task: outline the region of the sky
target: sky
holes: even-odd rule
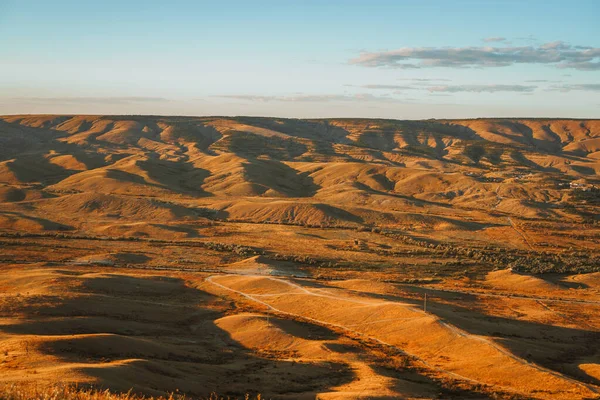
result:
[[[600,1],[474,0],[433,1],[279,0],[160,1],[116,0],[0,0],[0,114],[143,114],[166,115],[242,115],[302,118],[357,117],[408,119],[499,117],[553,117],[600,118]]]

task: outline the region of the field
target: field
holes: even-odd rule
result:
[[[205,399],[215,393],[226,398],[301,399],[465,399],[600,399],[600,120],[491,119],[407,121],[347,119],[309,120],[262,118],[25,115],[0,118],[0,398],[17,399],[14,387],[49,393],[59,385],[77,385],[89,399],[106,388],[117,396],[185,396]]]

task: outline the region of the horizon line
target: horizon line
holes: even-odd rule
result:
[[[449,121],[498,119],[513,120],[517,119],[538,120],[600,120],[600,116],[587,118],[583,117],[511,117],[488,116],[476,117],[452,118],[438,118],[434,117],[428,118],[417,118],[413,119],[409,118],[361,117],[287,117],[268,115],[191,115],[169,114],[164,115],[158,114],[98,114],[76,113],[28,113],[20,114],[1,114],[0,118],[27,116],[33,117],[50,116],[66,116],[113,117],[144,117],[167,118],[171,117],[190,118],[254,118],[300,120],[376,120],[399,121]]]

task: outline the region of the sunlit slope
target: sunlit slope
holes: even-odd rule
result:
[[[561,219],[578,220],[579,215],[562,206],[572,199],[569,184],[598,185],[600,169],[600,120],[499,119],[406,121],[349,119],[309,120],[239,117],[71,116],[37,115],[0,117],[0,202],[11,205],[11,212],[23,214],[41,213],[56,202],[50,198],[84,194],[88,196],[127,196],[133,198],[160,198],[193,210],[177,214],[202,215],[193,209],[202,209],[208,215],[247,221],[321,225],[403,224],[411,214],[447,215],[448,206],[457,212],[477,210],[536,219]],[[263,199],[279,199],[268,206]]]

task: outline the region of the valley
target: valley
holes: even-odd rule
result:
[[[48,115],[0,116],[0,388],[15,385],[50,386],[61,383],[157,397],[177,393],[193,398],[258,396],[275,399],[464,399],[600,399],[600,120],[547,119],[399,120],[355,119],[306,120],[277,118]]]

